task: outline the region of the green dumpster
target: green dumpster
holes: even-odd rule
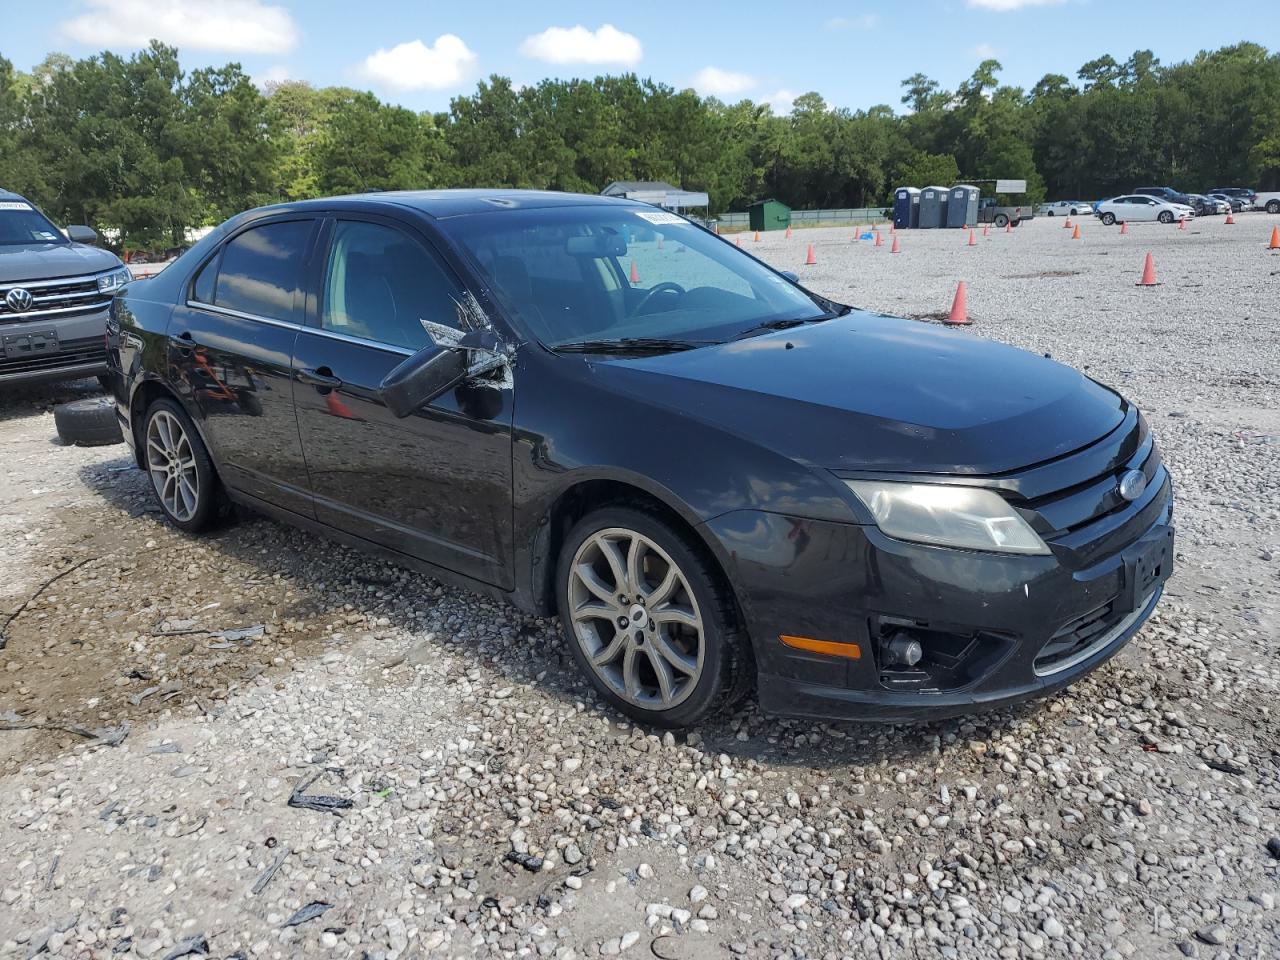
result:
[[[749,208],[749,225],[752,230],[764,231],[786,229],[791,223],[791,208],[775,199],[765,199],[751,204]]]

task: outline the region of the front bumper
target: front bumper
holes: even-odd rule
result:
[[[0,359],[0,383],[7,384],[22,382],[64,381],[97,376],[107,372],[105,333],[108,310],[104,308],[87,313],[0,323],[0,345]],[[29,349],[32,334],[47,342],[56,337],[56,349]],[[21,349],[18,344],[19,340],[26,341]]]
[[[1134,635],[1156,607],[1173,562],[1172,496],[1166,479],[1154,500],[1128,518],[1115,550],[1103,556],[1060,553],[1049,556],[1015,556],[940,548],[892,540],[873,526],[807,520],[756,511],[738,511],[710,520],[705,526],[728,565],[755,649],[760,704],[766,712],[792,716],[886,722],[931,720],[1008,705],[1060,689],[1112,657]],[[781,634],[858,644],[858,659],[799,651],[778,641]],[[888,639],[901,630],[920,640],[926,653],[916,669],[892,664],[885,648]]]

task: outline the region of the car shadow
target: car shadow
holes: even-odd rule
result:
[[[433,651],[467,655],[467,645],[455,641],[448,622],[436,628],[397,609],[369,603],[367,591],[394,584],[399,593],[425,598],[482,600],[478,594],[450,585],[239,507],[212,532],[198,538],[207,549],[223,556],[229,565],[244,564],[259,569],[261,581],[282,580],[296,597],[291,608],[278,611],[278,618],[354,615],[388,619],[387,626],[416,634],[413,653],[414,662],[431,663]],[[896,725],[780,718],[762,713],[752,696],[729,715],[673,736],[696,744],[705,751],[782,767],[816,768],[830,772],[873,765],[920,763],[944,750],[963,749],[969,740],[996,738],[1045,708],[1043,702],[1032,702],[973,716],[934,722]],[[535,688],[566,703],[582,702],[608,721],[617,737],[634,737],[636,725],[598,698],[578,668],[561,635],[558,620],[534,616],[485,597],[476,615],[484,621],[468,626],[471,635],[490,638],[517,630],[516,644],[475,643],[470,652],[476,663],[501,675],[493,685],[518,684]],[[122,448],[120,458],[81,467],[80,479],[119,515],[119,525],[147,517],[164,523],[145,477]],[[644,733],[662,738],[666,730],[640,727]],[[325,650],[317,647],[298,656],[322,656]],[[155,535],[152,530],[138,533],[143,540]]]

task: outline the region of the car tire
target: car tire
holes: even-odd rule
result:
[[[1158,221],[1164,224],[1171,224],[1175,219],[1172,211],[1165,210],[1158,213]]]
[[[592,511],[573,526],[562,544],[556,570],[557,603],[565,638],[582,673],[610,705],[645,725],[677,729],[700,723],[732,707],[749,690],[753,671],[748,642],[739,624],[736,605],[722,575],[687,536],[645,510],[630,506],[611,506]]]
[[[1116,218],[1114,214],[1110,212],[1106,212],[1101,217],[1102,223],[1107,226],[1111,226],[1115,224]]]
[[[123,443],[123,438],[113,398],[96,396],[57,405],[54,409],[55,427],[60,438],[67,444],[79,446],[99,446]]]
[[[1078,215],[1078,211],[1076,208],[1072,208],[1069,212],[1071,216],[1076,216]]]
[[[1280,200],[1272,199],[1267,202],[1265,208],[1266,212],[1270,214],[1275,214],[1280,213]]]
[[[998,214],[994,222],[997,227],[1002,228],[1006,226],[1009,222],[1008,216],[1004,214]]]
[[[1051,210],[1047,212],[1047,216],[1051,218],[1055,216],[1055,212]]]
[[[148,407],[139,432],[143,463],[162,511],[171,524],[189,533],[198,533],[208,528],[219,514],[222,496],[219,481],[206,448],[188,415],[176,402],[168,398],[159,398]]]

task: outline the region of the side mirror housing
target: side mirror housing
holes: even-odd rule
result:
[[[465,351],[431,345],[407,358],[387,375],[379,386],[379,396],[390,411],[398,418],[405,418],[462,381],[469,374]]]
[[[75,243],[90,244],[96,244],[98,241],[98,234],[91,228],[85,225],[67,225],[66,232],[69,240]]]
[[[790,271],[782,271],[781,274],[786,279],[794,284],[798,284],[800,279],[797,273]]]

